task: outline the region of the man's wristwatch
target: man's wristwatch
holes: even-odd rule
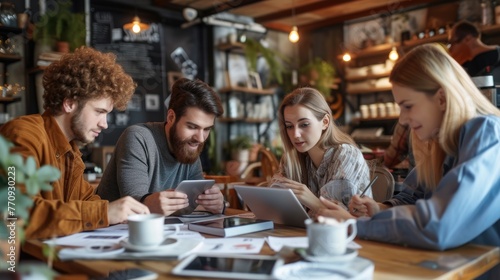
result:
[[[145,199],[149,196],[153,194],[152,193],[149,193],[145,194],[145,195],[141,197],[139,202],[144,203]]]

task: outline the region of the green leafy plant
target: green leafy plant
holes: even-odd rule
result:
[[[85,19],[85,15],[82,13],[74,13],[71,11],[72,1],[64,0],[58,0],[51,10],[47,10],[45,14],[40,17],[40,20],[36,23],[33,36],[34,40],[43,44],[53,46],[58,41],[64,41],[69,43],[71,52],[72,51],[81,46],[85,45],[86,30]]]
[[[235,152],[237,151],[250,149],[253,145],[253,141],[251,137],[246,135],[241,135],[229,141],[229,146],[230,152]]]
[[[248,65],[249,70],[252,71],[257,72],[257,60],[260,55],[264,58],[269,67],[270,73],[269,79],[267,79],[265,87],[268,87],[273,80],[279,84],[283,84],[283,79],[282,75],[283,69],[281,62],[278,58],[285,59],[280,54],[269,48],[264,47],[259,41],[252,38],[247,38],[244,44],[245,46],[245,54]]]
[[[5,240],[10,237],[11,233],[4,222],[11,218],[23,221],[24,225],[28,223],[30,209],[33,204],[33,197],[41,191],[49,191],[53,189],[49,182],[57,180],[60,176],[60,171],[56,168],[47,164],[38,168],[34,158],[30,156],[25,161],[19,153],[11,153],[10,150],[13,144],[0,135],[0,213],[3,221],[0,226],[0,240]],[[21,241],[24,237],[24,231],[22,225],[15,228]],[[25,187],[25,191],[19,190],[22,183]]]
[[[335,70],[333,66],[328,62],[316,57],[315,59],[306,65],[301,69],[301,74],[307,76],[310,84],[319,91],[327,98],[331,97],[330,91],[335,77]]]

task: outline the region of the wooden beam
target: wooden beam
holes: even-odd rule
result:
[[[296,6],[294,12],[296,16],[303,13],[306,13],[333,7],[343,4],[347,2],[355,2],[351,0],[340,0],[334,1],[328,0],[326,1],[322,1],[313,3],[308,5],[300,6]],[[292,9],[287,9],[281,11],[269,14],[254,18],[254,21],[261,24],[265,24],[266,22],[275,21],[279,20],[283,18],[288,18],[292,16]]]
[[[343,22],[347,21],[380,14],[387,13],[387,3],[379,7],[366,10],[341,16],[335,17],[320,21],[311,24],[303,25],[299,26],[300,29],[307,31],[319,29],[325,27],[343,23]],[[421,5],[428,4],[441,4],[445,2],[450,2],[450,0],[443,0],[439,1],[433,0],[407,0],[398,2],[398,11],[404,9]]]
[[[264,0],[230,0],[228,1],[219,3],[211,7],[211,8],[200,11],[198,11],[199,15],[200,18],[207,17],[218,13],[230,11],[232,9],[237,8],[241,8],[245,6],[261,2]]]

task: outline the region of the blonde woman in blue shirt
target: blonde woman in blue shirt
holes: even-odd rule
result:
[[[476,87],[462,67],[440,45],[428,44],[416,47],[398,62],[393,69],[390,78],[394,98],[401,108],[400,123],[409,125],[412,130],[412,146],[417,165],[405,180],[405,190],[384,203],[376,203],[372,199],[355,196],[350,204],[350,209],[358,209],[360,213],[372,216],[359,218],[357,223],[358,237],[385,242],[437,250],[444,250],[470,243],[500,246],[500,111],[487,100]],[[348,212],[326,200],[321,200],[328,209],[320,210],[320,215],[342,218],[353,218]]]
[[[346,209],[351,197],[356,194],[360,194],[369,181],[369,169],[360,151],[351,137],[342,131],[335,125],[330,107],[320,92],[313,88],[303,87],[295,90],[291,93],[286,95],[279,108],[279,125],[280,133],[284,146],[284,152],[280,166],[280,172],[273,177],[273,185],[292,189],[301,203],[308,208],[309,212],[313,215],[323,206],[318,197],[322,196],[337,203]],[[371,189],[366,195],[371,196]]]

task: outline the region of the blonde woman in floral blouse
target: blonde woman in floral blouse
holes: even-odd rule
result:
[[[279,173],[273,177],[271,187],[277,186],[292,189],[299,200],[313,215],[320,209],[324,207],[319,198],[320,196],[329,200],[333,200],[346,209],[351,197],[356,194],[360,194],[369,183],[369,168],[360,151],[351,137],[342,131],[335,125],[330,107],[320,92],[313,88],[305,87],[297,89],[285,97],[279,108],[279,127],[284,146],[284,153],[281,160]],[[371,197],[371,189],[364,194]]]

